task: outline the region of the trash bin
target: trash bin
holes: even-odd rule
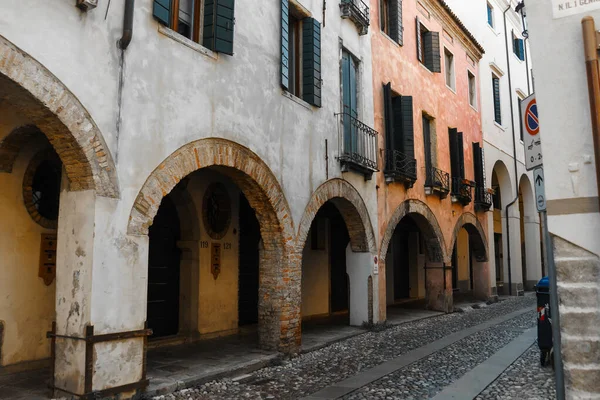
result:
[[[545,366],[550,360],[553,344],[551,321],[551,312],[549,302],[549,281],[548,277],[544,277],[536,284],[537,310],[537,322],[538,346],[540,349],[540,362],[542,366]]]

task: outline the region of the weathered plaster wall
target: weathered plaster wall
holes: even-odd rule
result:
[[[457,220],[463,212],[474,212],[473,203],[465,207],[451,203],[450,195],[442,201],[436,196],[426,196],[424,188],[425,177],[422,114],[425,113],[434,118],[437,146],[437,167],[450,173],[450,157],[448,128],[456,128],[464,134],[464,152],[465,174],[467,179],[474,180],[473,158],[471,142],[482,142],[481,118],[479,111],[469,105],[467,71],[471,71],[479,80],[479,66],[476,59],[474,66],[469,60],[467,50],[452,29],[436,14],[430,9],[430,18],[418,10],[416,1],[403,2],[404,43],[401,47],[380,31],[379,1],[371,0],[370,4],[372,13],[373,83],[375,114],[375,128],[382,133],[379,148],[385,148],[385,139],[383,85],[391,81],[392,90],[401,95],[413,96],[413,108],[415,155],[417,162],[417,180],[413,188],[406,190],[403,185],[398,183],[386,184],[382,171],[377,176],[379,201],[378,205],[379,231],[380,239],[384,236],[390,216],[405,199],[418,199],[426,203],[433,212],[442,231],[446,243],[451,243],[452,233]],[[442,73],[432,73],[417,60],[415,19],[417,15],[427,29],[440,32],[440,40],[442,59]],[[444,47],[454,54],[455,91],[446,86],[443,59]],[[385,288],[384,274],[380,274],[380,287]],[[478,214],[484,227],[487,223],[483,214]],[[451,39],[442,33],[444,28],[450,33]],[[385,303],[382,299],[380,309],[384,313]],[[385,295],[381,291],[380,300]]]
[[[4,335],[1,352],[0,367],[26,361],[40,360],[50,357],[50,346],[46,336],[55,318],[55,281],[47,287],[39,274],[41,233],[56,233],[56,230],[46,229],[34,222],[25,207],[23,199],[23,178],[29,162],[36,152],[48,146],[48,142],[40,141],[30,144],[22,150],[14,165],[12,173],[0,173],[0,255],[0,290],[2,301],[0,301],[0,318],[4,325]],[[0,140],[11,131],[12,127],[0,123]],[[5,121],[4,115],[0,113],[0,120]]]
[[[314,250],[311,248],[312,230],[307,239],[302,258],[302,307],[301,311],[303,317],[327,314],[330,312],[330,274],[329,251],[329,225],[327,220],[327,226],[326,231],[321,233],[326,237],[325,249],[321,250]]]

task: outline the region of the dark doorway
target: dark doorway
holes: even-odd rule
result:
[[[459,269],[458,263],[457,244],[454,245],[452,256],[452,286],[453,290],[458,290],[458,267]],[[458,237],[457,240],[458,242]]]
[[[411,233],[419,233],[419,228],[411,217],[407,216],[400,221],[396,228],[392,238],[394,271],[394,300],[410,299],[411,283],[411,278],[410,237]],[[411,250],[419,252],[418,248]]]
[[[349,308],[349,296],[348,292],[349,288],[346,266],[346,249],[350,241],[349,234],[344,219],[336,207],[332,204],[326,203],[322,209],[328,216],[330,223],[330,264],[331,268],[330,273],[331,279],[330,283],[331,287],[330,291],[331,295],[331,312],[347,311]]]
[[[177,334],[179,330],[179,299],[180,277],[180,249],[176,246],[180,236],[180,223],[175,204],[167,195],[162,201],[157,214],[149,231],[149,261],[147,319],[149,328],[153,330],[152,339]]]
[[[239,223],[239,266],[238,299],[238,323],[240,326],[258,323],[259,269],[259,244],[261,239],[260,226],[254,211],[243,194],[240,194]]]

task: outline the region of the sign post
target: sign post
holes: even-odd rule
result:
[[[546,210],[545,181],[544,178],[543,168],[536,168],[533,172],[534,178],[535,194],[537,210],[539,212],[547,211]]]
[[[524,134],[523,140],[525,148],[525,166],[528,171],[543,165],[543,160],[541,144],[539,119],[535,94],[533,94],[521,101],[521,123]]]

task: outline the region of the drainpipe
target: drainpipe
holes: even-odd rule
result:
[[[510,2],[508,8],[503,12],[504,22],[505,48],[506,53],[507,69],[509,87],[510,111],[512,131],[513,151],[513,155],[515,179],[516,195],[515,199],[505,207],[505,212],[507,223],[507,239],[508,265],[509,295],[512,295],[512,275],[511,266],[512,262],[511,257],[511,249],[509,212],[509,208],[518,201],[519,185],[516,154],[516,148],[515,127],[514,118],[513,99],[511,75],[510,60],[507,32],[507,27],[506,14],[511,8]]]
[[[134,0],[125,0],[125,8],[123,28],[123,33],[121,38],[118,43],[119,48],[122,50],[126,50],[130,43],[132,38],[133,32]]]
[[[599,110],[600,104],[600,80],[598,53],[598,36],[596,32],[594,20],[591,16],[585,16],[582,21],[584,45],[585,62],[586,66],[591,114],[592,130],[595,156],[596,172],[596,179],[599,192],[600,190],[600,114]]]

